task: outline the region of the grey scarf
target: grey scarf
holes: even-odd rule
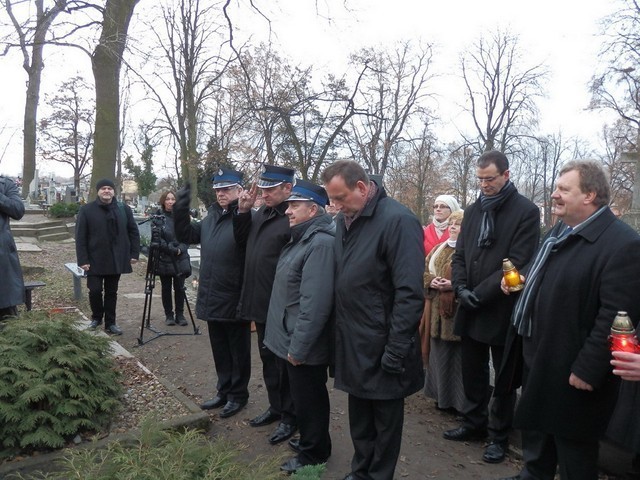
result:
[[[538,293],[540,286],[540,281],[551,253],[558,250],[565,241],[572,236],[580,232],[596,219],[600,214],[608,208],[607,206],[602,206],[588,218],[573,229],[560,221],[552,229],[542,244],[536,256],[528,273],[524,289],[517,301],[512,314],[512,323],[517,330],[519,334],[525,337],[530,337],[532,330],[531,313],[534,301]]]

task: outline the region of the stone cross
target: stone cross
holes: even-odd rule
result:
[[[630,163],[635,165],[634,182],[632,193],[632,199],[631,210],[636,211],[640,211],[640,152],[636,150],[635,152],[621,152],[621,161],[624,163]]]

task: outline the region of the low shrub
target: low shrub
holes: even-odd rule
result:
[[[182,432],[161,430],[158,422],[149,417],[143,424],[140,433],[134,442],[112,442],[106,449],[68,450],[57,466],[58,472],[38,473],[27,476],[18,475],[9,478],[28,480],[44,479],[55,480],[66,480],[73,478],[88,480],[189,480],[217,480],[222,479],[245,480],[272,480],[284,478],[278,466],[282,459],[261,457],[250,463],[240,462],[238,458],[242,453],[242,448],[220,439],[212,441],[196,430],[187,430]]]
[[[120,407],[121,384],[110,352],[109,339],[79,330],[76,315],[51,315],[44,312],[26,312],[17,318],[4,322],[0,337],[0,453],[0,458],[9,457],[24,451],[61,448],[78,433],[99,431],[107,426]]]
[[[57,202],[59,203],[52,204],[49,208],[49,216],[56,218],[63,218],[72,217],[76,215],[80,207],[79,203],[73,203]]]

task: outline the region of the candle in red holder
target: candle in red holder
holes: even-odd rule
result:
[[[505,283],[507,287],[510,292],[515,292],[523,289],[524,285],[521,280],[520,275],[518,271],[513,264],[507,257],[503,261],[503,275]]]
[[[610,336],[608,338],[610,349],[612,351],[619,351],[635,353],[640,353],[640,348],[636,333],[627,312],[619,311],[612,324]]]

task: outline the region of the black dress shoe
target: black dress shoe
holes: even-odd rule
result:
[[[219,414],[219,418],[227,418],[232,416],[236,414],[242,410],[246,406],[247,402],[240,402],[228,401],[222,410]]]
[[[123,332],[117,325],[113,324],[105,328],[105,332],[108,334],[113,335],[121,335],[124,333]]]
[[[280,470],[281,470],[289,474],[293,474],[304,466],[297,457],[294,457],[284,463],[280,466]]]
[[[90,323],[88,328],[90,329],[94,329],[101,325],[102,324],[102,320],[100,320],[92,319],[91,323]]]
[[[249,421],[250,426],[254,427],[258,427],[267,425],[273,423],[281,418],[280,414],[274,413],[269,409],[262,414]]]
[[[218,394],[212,399],[206,401],[201,404],[200,407],[201,409],[206,410],[219,408],[224,406],[227,402],[226,398],[221,396]]]
[[[299,453],[300,453],[300,438],[293,438],[289,440],[288,444],[289,446],[294,452]]]
[[[269,443],[273,445],[280,443],[290,438],[297,430],[297,426],[281,422],[276,429],[269,439]]]
[[[506,442],[491,442],[486,448],[482,458],[484,462],[491,463],[500,463],[504,460],[506,453],[507,446]]]
[[[461,426],[455,429],[448,430],[443,433],[443,437],[448,440],[457,441],[483,440],[486,436],[486,431],[473,429],[465,426]]]

